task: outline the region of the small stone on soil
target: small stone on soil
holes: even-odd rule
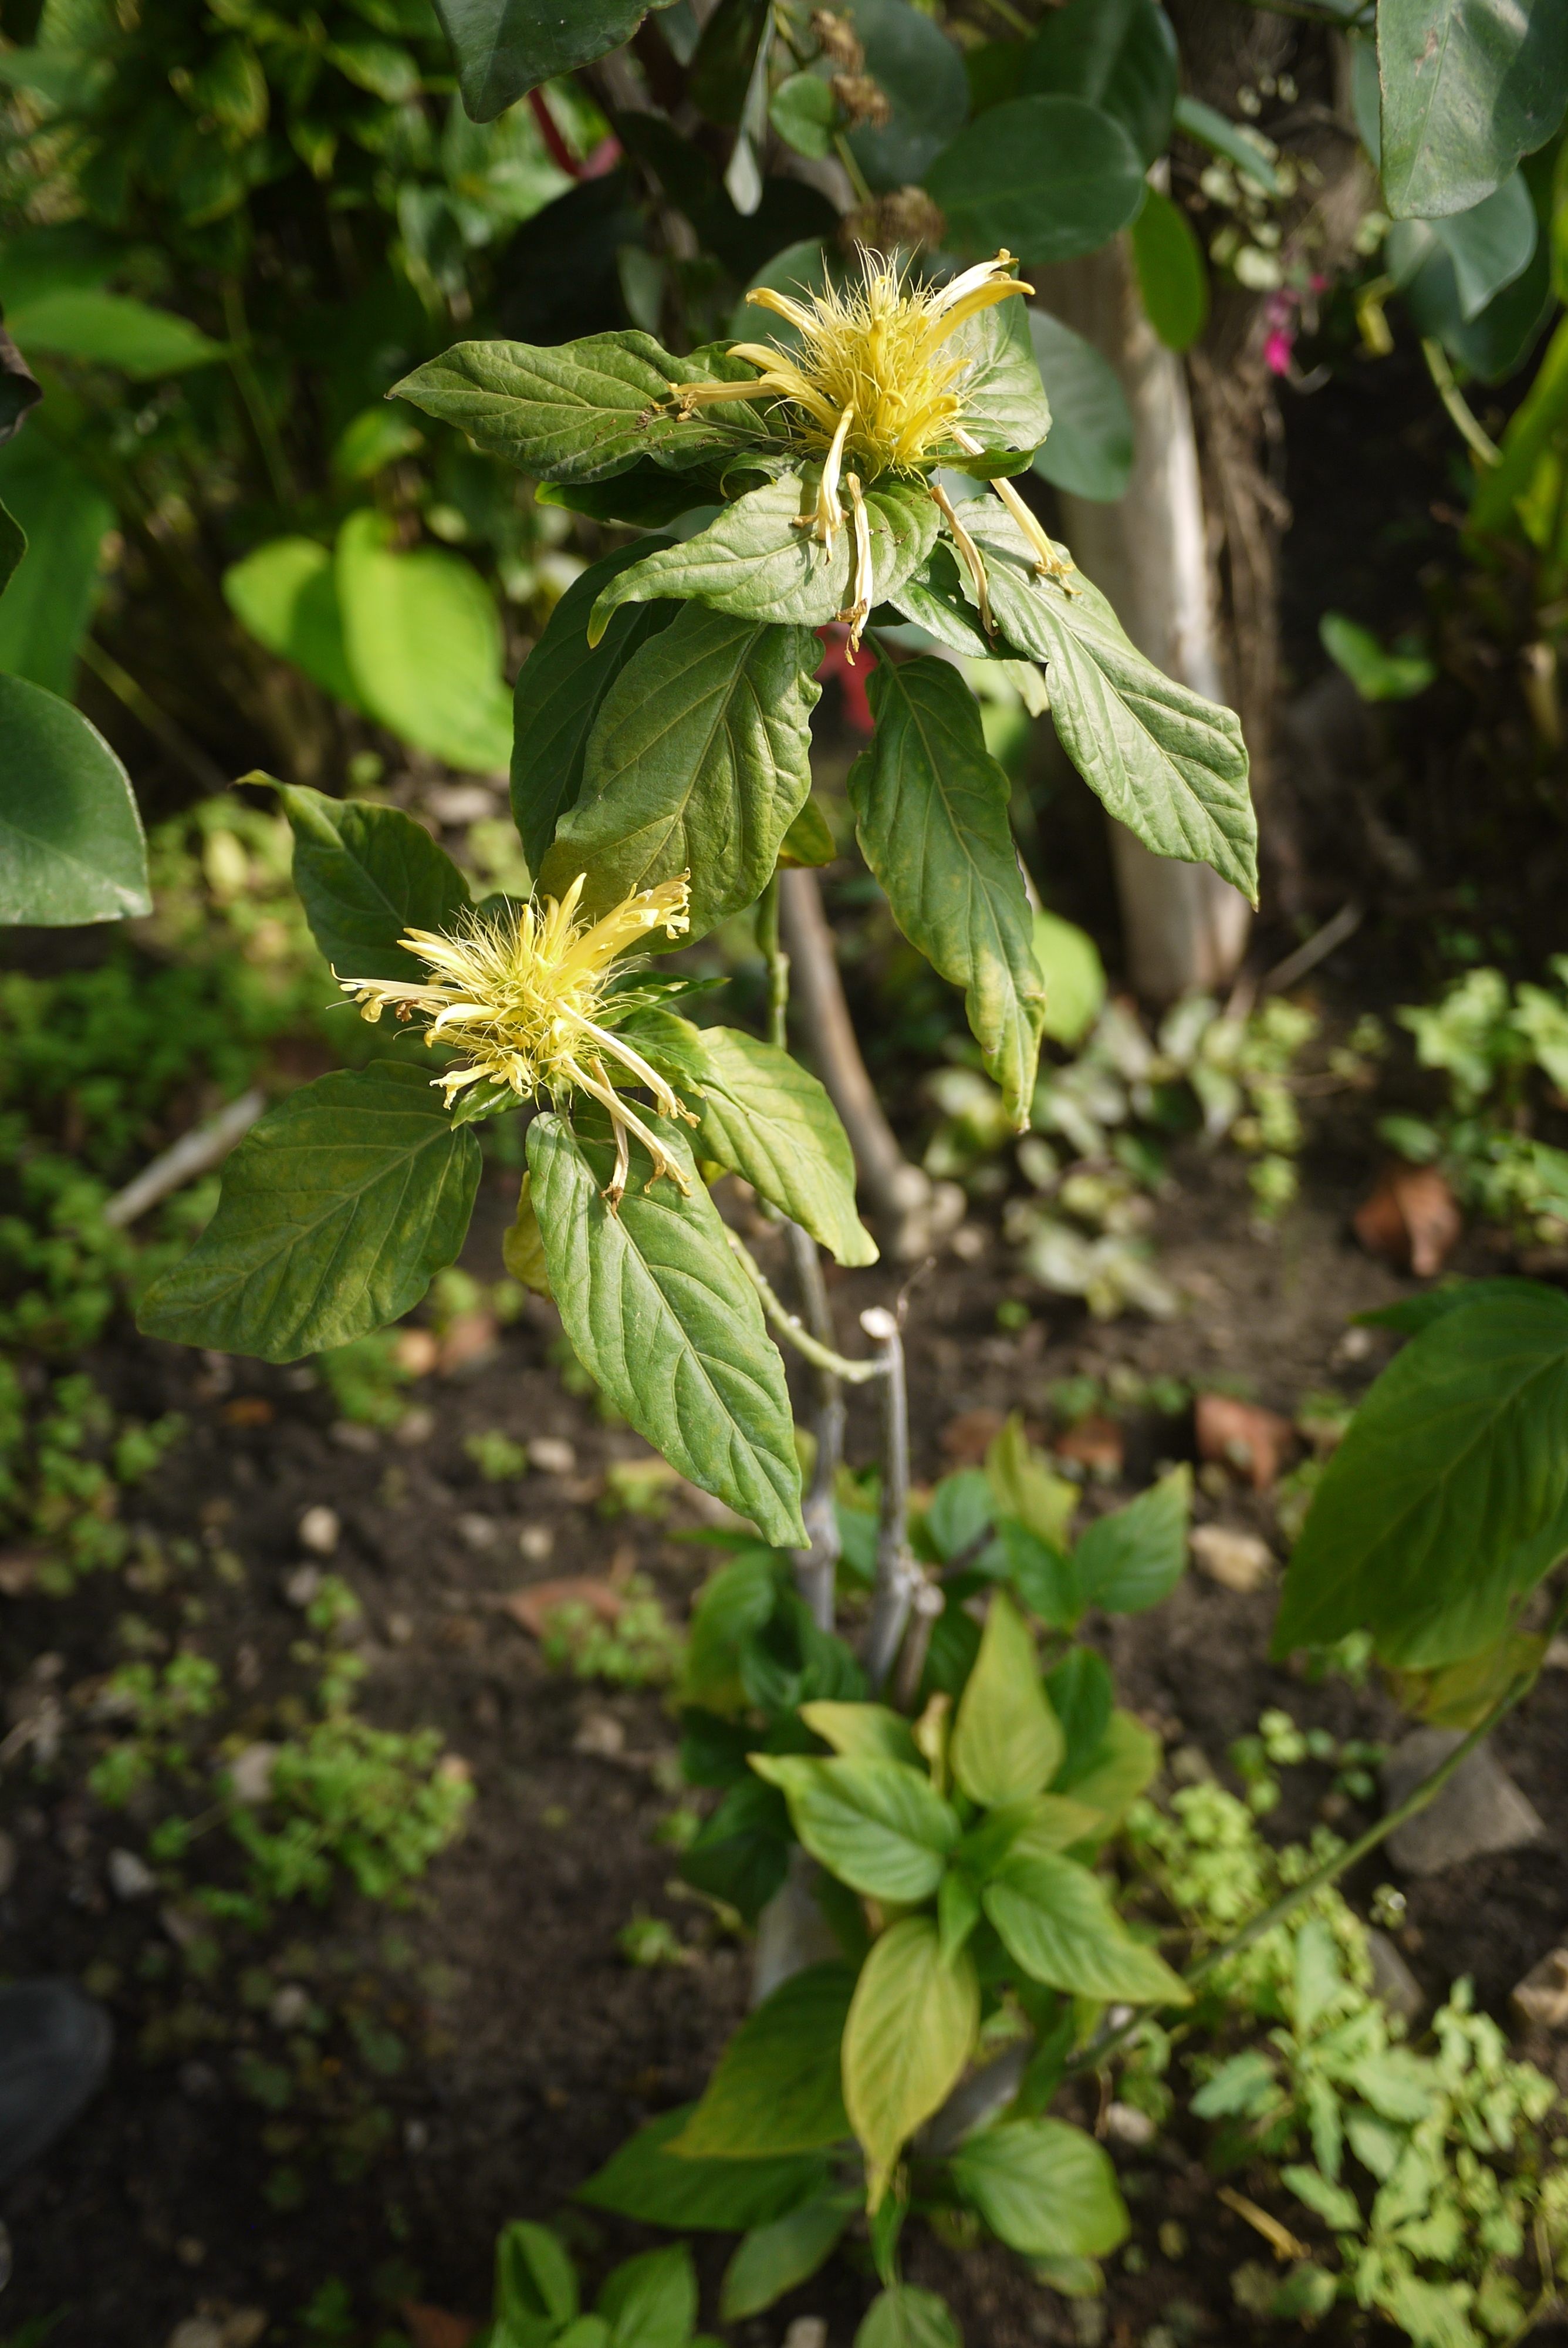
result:
[[[273,1769],[281,1748],[274,1743],[259,1741],[245,1747],[229,1766],[233,1797],[246,1805],[259,1805],[270,1798]]]
[[[1194,1564],[1210,1579],[1238,1594],[1250,1594],[1263,1585],[1274,1570],[1274,1558],[1266,1543],[1256,1536],[1219,1525],[1195,1527],[1190,1538]]]
[[[158,1890],[158,1879],[154,1873],[138,1855],[125,1849],[115,1849],[108,1855],[107,1870],[110,1888],[120,1900],[128,1901],[149,1897]]]
[[[289,1605],[302,1612],[308,1608],[319,1593],[323,1578],[319,1567],[307,1563],[296,1567],[284,1575],[282,1584],[282,1595]]]
[[[542,1525],[530,1525],[523,1528],[518,1536],[518,1549],[523,1557],[530,1562],[540,1563],[547,1562],[554,1549],[555,1534],[551,1528]]]
[[[541,1474],[562,1476],[574,1474],[577,1465],[577,1457],[574,1446],[568,1439],[542,1435],[532,1439],[528,1446],[529,1464]]]
[[[498,1535],[499,1526],[494,1518],[477,1512],[464,1512],[456,1519],[456,1529],[467,1548],[478,1551],[493,1546]]]
[[[302,2027],[311,2010],[310,1993],[299,1983],[285,1983],[279,1988],[271,1999],[268,2009],[268,2017],[272,2028],[283,2033],[295,2031]]]
[[[1135,2149],[1144,2148],[1153,2142],[1156,2131],[1153,2120],[1146,2114],[1133,2106],[1114,2100],[1106,2109],[1104,2116],[1104,2134],[1112,2141]]]
[[[1542,1958],[1512,1990],[1510,2001],[1522,2021],[1554,2031],[1568,2025],[1568,1949],[1556,1948]]]
[[[1547,1831],[1541,1818],[1484,1743],[1471,1754],[1432,1804],[1393,1831],[1387,1845],[1391,1858],[1407,1874],[1432,1874],[1473,1858],[1512,1850],[1543,1838]],[[1386,1809],[1394,1809],[1442,1764],[1463,1739],[1460,1732],[1426,1726],[1405,1737],[1383,1763],[1380,1775]]]
[[[318,1556],[330,1557],[336,1551],[341,1535],[341,1523],[336,1511],[328,1506],[319,1504],[309,1508],[302,1513],[298,1529],[298,1537],[302,1546]]]
[[[826,2348],[827,2326],[824,2319],[812,2316],[801,2316],[793,2320],[784,2334],[783,2348]]]
[[[577,1753],[604,1758],[616,1758],[625,1751],[626,1729],[618,1718],[609,1713],[591,1713],[583,1719],[572,1740],[572,1750]]]
[[[414,1639],[415,1628],[413,1619],[405,1612],[395,1612],[385,1618],[385,1633],[390,1643],[401,1647],[409,1645]]]
[[[1368,1928],[1367,1945],[1372,1969],[1372,1993],[1388,2010],[1412,2022],[1425,2010],[1428,2001],[1421,1986],[1389,1937],[1376,1928]]]
[[[341,1420],[333,1423],[329,1431],[330,1439],[338,1447],[350,1452],[368,1455],[376,1452],[380,1447],[380,1437],[376,1428],[352,1421]]]

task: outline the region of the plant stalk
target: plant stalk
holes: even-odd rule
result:
[[[1230,1938],[1189,1967],[1182,1977],[1186,1987],[1196,1988],[1219,1967],[1276,1926],[1315,1893],[1329,1886],[1378,1846],[1401,1825],[1429,1806],[1487,1735],[1536,1686],[1543,1664],[1519,1674],[1453,1752],[1397,1807],[1358,1838],[1287,1890]],[[1147,2015],[1138,2013],[1071,2058],[1065,2075],[1074,2075],[1097,2069],[1138,2031]],[[1554,1609],[1543,1637],[1542,1655],[1568,1616],[1567,1589]]]
[[[798,1316],[789,1312],[737,1233],[727,1229],[726,1239],[757,1289],[765,1313],[782,1337],[807,1360],[850,1384],[862,1384],[887,1375],[884,1357],[856,1360],[846,1357],[806,1333]]]
[[[1489,469],[1501,462],[1501,451],[1482,427],[1459,389],[1441,344],[1431,338],[1423,338],[1421,347],[1430,375],[1451,422],[1480,462]]]
[[[836,1483],[842,1457],[845,1411],[839,1374],[821,1363],[816,1365],[815,1429],[816,1449],[811,1484],[803,1504],[803,1516],[810,1540],[809,1550],[794,1552],[795,1584],[819,1628],[831,1632],[835,1627],[836,1568],[842,1547],[836,1510]],[[832,1352],[835,1331],[817,1244],[799,1225],[788,1220],[784,1226],[798,1292],[817,1344]]]
[[[876,1587],[864,1660],[873,1694],[882,1689],[898,1654],[916,1591],[923,1581],[908,1550],[907,1532],[909,1478],[908,1416],[904,1354],[898,1318],[886,1307],[871,1307],[861,1314],[861,1327],[879,1348],[877,1367],[882,1371],[883,1483],[877,1542]]]

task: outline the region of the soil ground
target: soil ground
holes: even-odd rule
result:
[[[262,2308],[288,2339],[374,2343],[406,2297],[483,2314],[496,2229],[514,2215],[559,2220],[597,2264],[650,2239],[574,2209],[568,2196],[641,2120],[695,2094],[745,2003],[749,1956],[681,1886],[654,1829],[673,1806],[673,1725],[656,1692],[612,1692],[553,1673],[497,1600],[540,1577],[644,1569],[681,1616],[713,1552],[671,1538],[699,1521],[682,1500],[665,1521],[600,1513],[607,1467],[646,1447],[565,1392],[550,1362],[554,1309],[534,1303],[487,1360],[415,1390],[434,1421],[425,1442],[343,1429],[313,1375],[125,1340],[89,1365],[124,1408],[185,1411],[191,1429],[145,1493],[146,1520],[193,1562],[165,1591],[139,1596],[98,1575],[67,1606],[26,1597],[0,1611],[0,1669],[7,1685],[51,1673],[67,1721],[59,1765],[40,1781],[14,1763],[0,1795],[17,1863],[0,1910],[10,1972],[88,1976],[113,2011],[118,2047],[108,2085],[85,2118],[3,2199],[15,2256],[8,2322],[56,2313],[56,2348],[158,2348],[199,2308]],[[261,1940],[228,1927],[210,1972],[180,1960],[178,1914],[108,1889],[108,1852],[143,1831],[78,1790],[96,1740],[81,1699],[124,1651],[116,1631],[128,1603],[164,1642],[183,1637],[220,1663],[235,1705],[223,1725],[261,1735],[279,1694],[304,1684],[289,1652],[301,1619],[284,1594],[303,1509],[323,1502],[340,1513],[343,1538],[333,1560],[364,1604],[363,1711],[384,1726],[436,1723],[475,1773],[471,1823],[400,1912],[343,1893],[321,1912],[297,1903]],[[910,1304],[916,1474],[933,1478],[952,1463],[943,1435],[963,1413],[1018,1408],[1041,1421],[1051,1380],[1120,1365],[1231,1385],[1287,1412],[1309,1388],[1363,1389],[1387,1344],[1347,1345],[1348,1317],[1403,1286],[1356,1248],[1345,1219],[1361,1166],[1322,1155],[1280,1239],[1248,1233],[1242,1165],[1189,1155],[1158,1215],[1162,1263],[1192,1301],[1175,1323],[1091,1324],[1076,1303],[1030,1293],[1030,1325],[1000,1334],[995,1307],[1020,1283],[993,1235],[969,1262],[946,1256]],[[917,2232],[910,2272],[949,2294],[971,2348],[1102,2338],[1112,2348],[1245,2337],[1227,2278],[1261,2248],[1180,2137],[1126,2170],[1140,2273],[1113,2258],[1106,2302],[1071,2306],[999,2249],[960,2260]],[[1105,1631],[1122,1694],[1173,1747],[1196,1744],[1224,1775],[1225,1745],[1274,1703],[1343,1735],[1388,1736],[1398,1717],[1377,1688],[1298,1683],[1264,1661],[1274,1592],[1243,1596],[1191,1575],[1164,1607]],[[1554,1673],[1497,1738],[1500,1753],[1552,1829],[1540,1848],[1407,1884],[1409,1961],[1434,1998],[1461,1972],[1500,2016],[1513,1982],[1568,1933],[1568,1730]],[[773,2348],[796,2312],[827,2316],[830,2348],[845,2348],[874,2286],[853,2248],[792,2300],[733,2333],[747,2348]],[[463,1451],[464,1436],[486,1429],[570,1441],[574,1472],[486,1485]],[[1091,1506],[1113,1502],[1192,1445],[1188,1421],[1132,1419],[1123,1486],[1094,1488]],[[669,1921],[682,1961],[651,1971],[627,1962],[616,1937],[636,1910]],[[466,1262],[494,1278],[509,1182],[490,1174]],[[835,1309],[852,1348],[859,1308],[893,1295],[897,1276],[880,1267],[835,1282]],[[274,2027],[268,2008],[286,1983],[304,1986],[328,2019],[315,2044]],[[1199,1498],[1201,1515],[1270,1533],[1271,1504],[1239,1488]],[[1328,1776],[1306,1769],[1281,1830],[1306,1831]],[[354,2312],[302,2326],[300,2312],[334,2275]],[[1173,2216],[1187,2229],[1184,2259],[1162,2259],[1155,2233]],[[851,1459],[874,1456],[874,1428],[852,1420]],[[1568,2061],[1548,2042],[1527,2049],[1568,2083]],[[701,2250],[712,2284],[728,2244]]]

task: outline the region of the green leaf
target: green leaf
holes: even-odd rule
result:
[[[821,2195],[832,2181],[827,2161],[811,2154],[778,2158],[701,2160],[673,2157],[668,2149],[671,2140],[683,2130],[693,2107],[687,2106],[660,2116],[620,2147],[602,2168],[575,2191],[573,2198],[599,2209],[671,2229],[733,2230],[765,2225]]]
[[[1085,1602],[1073,1560],[1060,1546],[1042,1539],[1011,1518],[1004,1517],[998,1521],[1005,1569],[1003,1578],[1013,1587],[1026,1609],[1049,1628],[1073,1631],[1081,1619]]]
[[[1111,366],[1087,340],[1040,310],[1030,310],[1029,319],[1034,354],[1050,404],[1050,433],[1032,459],[1032,470],[1060,489],[1095,501],[1112,501],[1126,493],[1134,454],[1132,416],[1119,380]]]
[[[549,2335],[548,2348],[610,2348],[610,2327],[601,2316],[590,2313],[579,2316],[563,2331]],[[514,2348],[514,2343],[503,2337],[502,2341],[486,2343],[486,2348]]]
[[[848,526],[837,534],[828,559],[806,526],[815,511],[815,480],[787,474],[738,499],[703,530],[682,543],[659,550],[614,578],[601,590],[589,625],[595,642],[618,606],[661,596],[701,602],[707,608],[755,621],[815,629],[837,616],[853,598],[854,532]],[[937,536],[939,511],[922,488],[888,480],[866,492],[875,585],[871,603],[885,602],[927,561]]]
[[[1029,541],[999,504],[990,504],[968,525],[987,559],[992,607],[999,624],[1020,649],[1047,664],[1053,724],[1069,757],[1108,808],[1157,854],[1206,863],[1256,901],[1256,825],[1247,783],[1248,757],[1235,715],[1164,675],[1131,644],[1105,597],[1080,572],[1073,573],[1071,596],[1050,581],[1036,579]]]
[[[854,1889],[882,1900],[913,1903],[929,1896],[940,1879],[946,1857],[957,1845],[960,1832],[956,1816],[918,1771],[904,1764],[879,1758],[816,1759],[753,1754],[749,1763],[757,1775],[784,1791],[795,1833],[810,1854]]]
[[[920,1759],[907,1719],[885,1705],[818,1700],[801,1705],[799,1716],[804,1725],[843,1757],[860,1759],[888,1759],[917,1768]]]
[[[515,2221],[503,2228],[496,2246],[494,2300],[496,2320],[510,2328],[540,2333],[547,2339],[578,2315],[579,2302],[576,2271],[559,2239],[547,2228],[525,2221]]]
[[[423,1296],[434,1274],[454,1262],[466,1232],[480,1170],[479,1148],[471,1131],[456,1128],[422,1069],[381,1060],[361,1071],[334,1073],[296,1091],[267,1112],[227,1160],[218,1210],[196,1247],[147,1291],[137,1324],[149,1335],[283,1362],[349,1342],[402,1316]]]
[[[717,419],[713,411],[682,419],[671,402],[671,384],[712,379],[714,370],[695,360],[674,358],[641,330],[623,330],[552,347],[497,342],[458,344],[394,386],[394,393],[469,436],[478,446],[539,480],[570,482],[600,480],[627,470],[641,458],[652,455],[673,469],[751,445],[766,430],[753,408],[740,402]],[[737,361],[719,370],[729,380],[754,380],[754,370]]]
[[[1030,929],[1033,958],[1044,982],[1046,1004],[1043,1033],[1071,1049],[1081,1042],[1102,1008],[1107,995],[1106,975],[1097,946],[1087,932],[1052,912],[1035,911]]]
[[[1424,655],[1388,654],[1374,634],[1337,612],[1327,612],[1320,618],[1318,633],[1325,651],[1352,683],[1359,698],[1369,703],[1410,698],[1430,686],[1437,674],[1434,663]]]
[[[827,80],[815,72],[805,71],[789,76],[774,91],[769,105],[769,118],[780,138],[796,152],[820,161],[832,151],[834,131],[838,119],[838,104]]]
[[[25,530],[9,510],[0,503],[0,596],[13,578],[27,550],[27,538]],[[16,673],[6,670],[4,661],[0,659],[0,673]]]
[[[628,41],[644,15],[644,0],[575,0],[569,10],[557,0],[436,0],[437,12],[456,61],[465,109],[475,122],[489,122],[533,88],[599,58]]]
[[[1048,398],[1033,314],[1021,296],[1014,296],[976,314],[963,324],[948,346],[952,356],[966,366],[963,392],[965,423],[972,435],[981,437],[987,444],[981,458],[955,458],[952,468],[989,479],[999,472],[1021,470],[1029,452],[1037,450],[1054,427],[1054,399]],[[1001,465],[997,460],[999,451],[1017,451],[1017,462]]]
[[[1187,214],[1162,191],[1151,189],[1130,232],[1133,260],[1144,309],[1159,340],[1173,351],[1185,351],[1198,339],[1207,321],[1211,301],[1207,263]]]
[[[1085,2130],[1047,2118],[1004,2122],[966,2140],[951,2157],[949,2166],[955,2184],[996,2235],[1009,2247],[1030,2257],[1105,2256],[1126,2238],[1130,2223],[1110,2157]]]
[[[1226,160],[1271,196],[1283,197],[1284,190],[1260,134],[1253,133],[1203,101],[1184,94],[1177,98],[1174,110],[1175,128],[1192,139]]]
[[[1568,1497],[1568,1454],[1561,1437],[1568,1409],[1568,1298],[1544,1287],[1512,1294],[1468,1295],[1414,1338],[1378,1377],[1326,1469],[1286,1573],[1272,1650],[1276,1654],[1366,1625],[1385,1659],[1412,1668],[1447,1664],[1492,1643],[1506,1626],[1516,1552],[1556,1517]]]
[[[1255,2117],[1278,2106],[1282,2094],[1270,2058],[1260,2049],[1254,2047],[1231,2058],[1202,2085],[1192,2100],[1192,2109],[1198,2117],[1210,2118],[1239,2114]]]
[[[1511,417],[1502,437],[1502,463],[1481,474],[1466,521],[1471,532],[1511,531],[1517,529],[1516,501],[1527,492],[1542,456],[1550,449],[1568,407],[1568,318],[1559,324],[1525,396]]]
[[[1067,5],[1046,16],[1025,48],[1020,87],[1023,94],[1057,94],[1080,98],[1102,109],[1125,127],[1145,166],[1163,156],[1170,141],[1178,83],[1179,60],[1175,33],[1159,0],[1067,0]]]
[[[183,317],[128,297],[86,287],[62,288],[40,293],[7,312],[6,328],[25,354],[36,351],[107,366],[138,380],[149,380],[211,364],[228,356],[226,346],[211,340]]]
[[[969,1830],[960,1848],[959,1858],[966,1871],[981,1881],[993,1876],[1011,1851],[1052,1854],[1103,1831],[1102,1814],[1074,1798],[1043,1793],[1023,1801],[1005,1804],[990,1811],[980,1825]]]
[[[1153,1950],[1132,1939],[1115,1913],[1104,1886],[1088,1869],[1059,1856],[1027,1851],[1010,1853],[981,1895],[986,1912],[1015,1962],[1034,1979],[1073,1994],[1137,2003],[1188,2004],[1191,1993]]]
[[[951,1871],[943,1876],[938,1888],[938,1910],[940,1952],[945,1962],[951,1962],[961,1950],[980,1920],[979,1891],[966,1875]]]
[[[927,167],[964,124],[969,97],[961,51],[929,17],[903,0],[848,0],[838,13],[848,17],[866,51],[866,72],[889,98],[892,118],[881,127],[864,126],[850,134],[848,143],[860,170],[874,191],[892,191],[919,181]]]
[[[1003,770],[986,750],[979,708],[963,677],[946,661],[924,655],[907,663],[881,662],[868,684],[876,725],[873,743],[852,766],[846,785],[862,849],[900,929],[946,979],[964,988],[969,1024],[1016,1125],[1026,1126],[1035,1079],[1044,996],[1030,950],[1031,917],[1006,812],[1010,788]]]
[[[645,559],[645,542],[635,541],[601,558],[574,581],[554,608],[542,633],[518,672],[514,695],[514,727],[510,778],[511,807],[530,870],[538,873],[555,835],[559,818],[575,805],[580,793],[588,743],[607,693],[637,651],[677,616],[673,605],[649,602],[613,620],[597,646],[590,645],[587,633],[589,614],[600,592],[620,572]]]
[[[937,1924],[927,1916],[913,1916],[892,1924],[874,1943],[860,1974],[846,2025],[843,2047],[844,2091],[848,2115],[867,2159],[867,2205],[874,2214],[884,2198],[894,2165],[906,2141],[943,2103],[968,2063],[979,2019],[979,1988],[972,1957],[966,1948],[951,1964],[941,1957]]]
[[[1063,1730],[1066,1750],[1061,1775],[1069,1783],[1090,1768],[1105,1738],[1113,1708],[1113,1684],[1107,1662],[1094,1648],[1075,1644],[1046,1676],[1046,1692]],[[1077,1838],[1065,1837],[1061,1848]]]
[[[654,1066],[683,1090],[699,1114],[698,1154],[736,1171],[847,1266],[876,1262],[878,1251],[855,1212],[855,1163],[848,1138],[824,1086],[788,1053],[739,1030],[713,1025],[702,1029],[667,1012],[651,1011],[626,1023],[621,1031]]]
[[[332,697],[354,709],[362,707],[358,689],[349,666],[331,551],[316,541],[301,536],[270,541],[225,571],[220,582],[224,599],[242,625],[267,649],[296,664]]]
[[[1385,247],[1389,268],[1404,289],[1429,257],[1440,250],[1450,262],[1449,281],[1460,326],[1477,318],[1497,294],[1524,273],[1537,248],[1538,227],[1534,207],[1523,175],[1516,170],[1485,200],[1471,210],[1430,221],[1396,222]]]
[[[991,1597],[978,1658],[958,1708],[948,1756],[958,1783],[970,1798],[987,1809],[1040,1793],[1057,1771],[1064,1748],[1061,1729],[1041,1686],[1032,1637],[1010,1601],[999,1589]]]
[[[26,540],[0,604],[0,673],[26,679],[68,701],[74,697],[78,655],[99,591],[101,550],[105,535],[115,526],[116,511],[103,492],[47,441],[35,427],[0,448],[0,497]]]
[[[1132,1714],[1119,1710],[1112,1714],[1106,1735],[1086,1769],[1071,1776],[1063,1772],[1062,1789],[1070,1791],[1074,1800],[1100,1812],[1110,1828],[1119,1824],[1132,1802],[1156,1776],[1162,1762],[1161,1741]]]
[[[721,2290],[720,2320],[729,2324],[759,2312],[816,2272],[835,2248],[853,2213],[847,2196],[827,2195],[745,2236],[726,2268]]]
[[[822,868],[837,860],[837,843],[817,800],[809,797],[787,830],[780,846],[779,861],[782,867]]]
[[[1097,249],[1132,219],[1144,194],[1143,166],[1129,133],[1110,116],[1077,98],[1032,96],[997,105],[958,134],[926,171],[924,186],[944,212],[954,242],[972,252],[994,252],[999,246],[1024,252],[1037,268],[1075,258]]]
[[[879,2293],[856,2331],[853,2348],[963,2348],[958,2326],[946,2302],[937,2294],[913,2284],[896,2284]]]
[[[1521,156],[1540,148],[1559,124],[1568,95],[1568,15],[1550,0],[1517,6],[1509,0],[1379,0],[1377,25],[1381,106],[1381,168],[1384,201],[1394,218],[1432,218],[1467,211],[1495,190]]]
[[[816,1963],[785,1980],[744,2020],[728,2042],[703,2096],[669,2150],[683,2157],[751,2157],[808,2151],[839,2142],[850,2134],[840,2085],[840,2045],[855,1984],[854,1970],[842,1962]]]
[[[89,721],[65,701],[22,678],[0,675],[0,923],[61,927],[145,915],[151,911],[144,837],[129,780],[118,757]]]
[[[451,931],[471,901],[466,878],[424,828],[400,809],[364,802],[333,799],[307,787],[275,784],[294,834],[292,877],[315,940],[325,960],[340,975],[415,983],[427,974],[424,965],[396,943],[405,930]]]
[[[581,795],[559,823],[556,839],[540,870],[540,885],[559,898],[579,872],[588,874],[583,913],[600,916],[628,894],[689,871],[692,938],[755,901],[774,871],[781,841],[810,791],[810,716],[821,691],[814,676],[821,648],[807,629],[774,627],[687,604],[671,625],[636,652],[606,694],[588,741]]]
[[[400,738],[464,770],[485,773],[507,770],[512,748],[511,697],[502,679],[504,644],[500,617],[490,588],[468,562],[438,548],[421,548],[408,554],[393,551],[391,525],[378,513],[366,508],[350,515],[339,530],[333,572],[348,663],[363,707]]]
[[[685,2243],[676,2243],[625,2260],[611,2272],[599,2294],[595,2311],[610,2324],[610,2348],[688,2348],[698,2312],[698,2290],[690,2250]]]
[[[602,1195],[613,1171],[613,1148],[589,1125],[578,1135],[558,1113],[537,1116],[527,1136],[532,1192],[552,1290],[577,1356],[605,1395],[679,1471],[755,1522],[764,1540],[778,1546],[804,1546],[793,1420],[782,1360],[767,1335],[755,1290],[737,1263],[682,1134],[649,1112],[646,1120],[691,1188],[684,1197],[671,1177],[649,1181],[640,1146],[627,1193],[613,1211]]]
[[[1060,1549],[1065,1542],[1081,1498],[1079,1488],[1068,1479],[1055,1474],[1046,1463],[1046,1456],[1030,1445],[1020,1412],[1014,1411],[988,1447],[984,1469],[999,1509],[1015,1519],[1040,1542]]]
[[[1127,1506],[1093,1520],[1079,1541],[1073,1554],[1085,1603],[1112,1613],[1139,1613],[1168,1596],[1185,1568],[1192,1487],[1192,1469],[1184,1462]]]
[[[1484,1298],[1527,1299],[1552,1292],[1541,1282],[1506,1276],[1491,1279],[1455,1280],[1448,1284],[1399,1299],[1394,1303],[1354,1315],[1355,1324],[1389,1329],[1406,1335],[1418,1334],[1446,1314]]]
[[[1301,2164],[1288,2164],[1280,2170],[1281,2181],[1331,2228],[1343,2232],[1360,2232],[1363,2218],[1355,2195],[1347,2188],[1332,2183],[1316,2169]]]

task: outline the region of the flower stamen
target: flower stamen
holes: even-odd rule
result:
[[[989,606],[988,580],[984,562],[978,546],[961,522],[948,495],[939,484],[932,483],[928,492],[943,513],[956,545],[975,585],[980,620],[988,635],[994,635],[996,631]]]
[[[853,666],[864,627],[870,612],[874,587],[873,553],[868,517],[858,476],[852,471],[845,477],[851,501],[855,549],[852,602],[835,616],[839,623],[848,623],[849,633],[845,656]]]
[[[1054,580],[1071,596],[1079,591],[1069,582],[1076,566],[1056,550],[1040,523],[1008,479],[998,478],[989,483],[1036,550],[1035,573]],[[961,428],[955,428],[954,437],[969,455],[981,454],[981,445]]]

